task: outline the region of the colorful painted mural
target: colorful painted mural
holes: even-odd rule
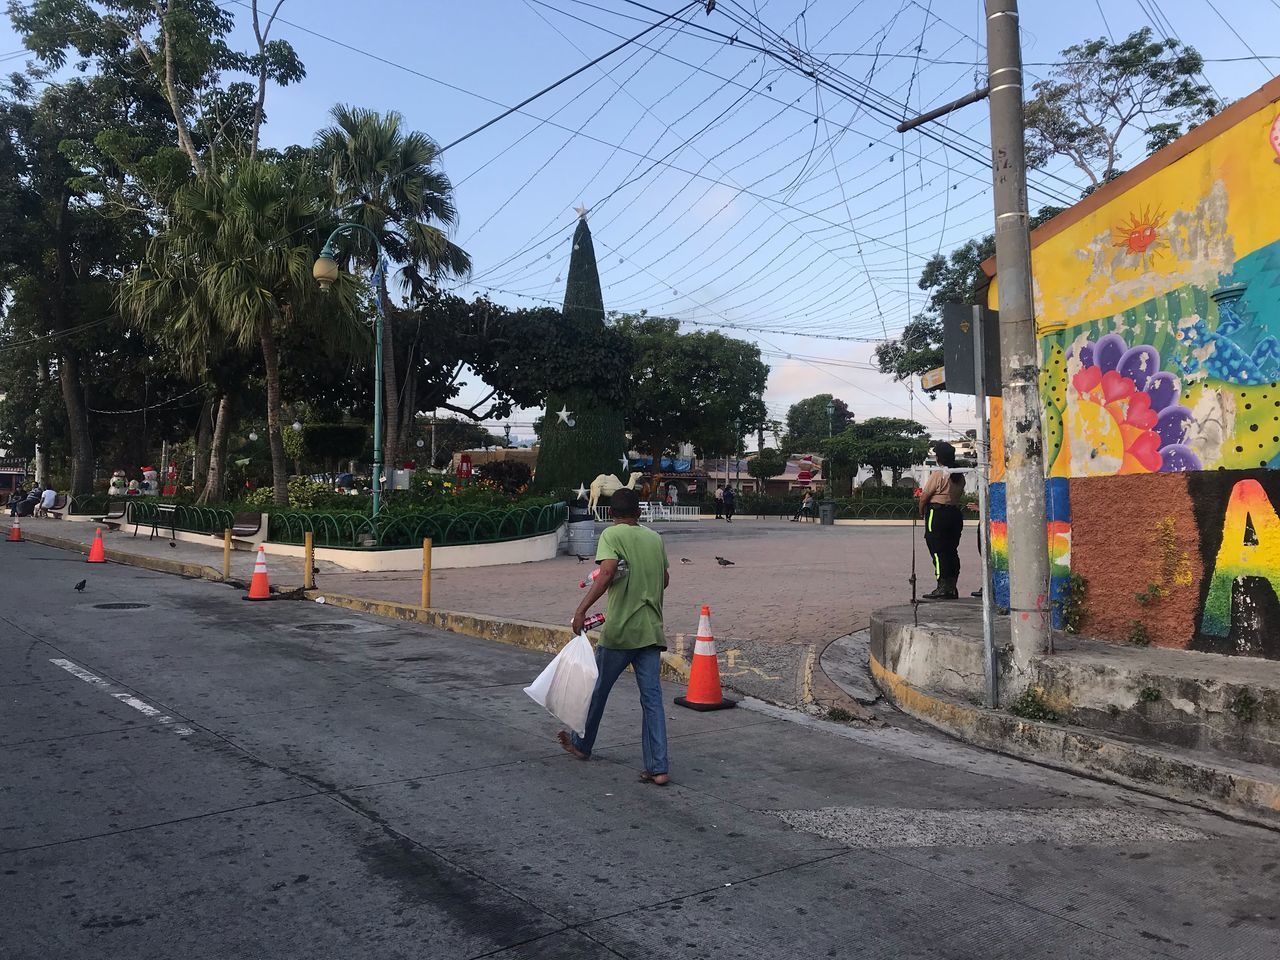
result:
[[[1071,517],[1068,481],[1050,477],[1045,484],[1047,522],[1046,527],[1050,564],[1050,601],[1058,601],[1065,595],[1071,570]],[[1006,489],[1002,481],[989,485],[990,498],[992,586],[993,598],[998,607],[1006,610],[1009,606],[1009,573],[1007,543]],[[1054,626],[1062,628],[1061,611],[1055,602],[1052,606]]]
[[[1042,228],[1033,238],[1033,269],[1040,350],[1046,473],[1064,486],[1047,488],[1056,590],[1069,567],[1126,582],[1094,594],[1094,626],[1111,640],[1152,635],[1147,622],[1156,615],[1161,643],[1226,653],[1280,657],[1280,276],[1280,173],[1275,136],[1280,127],[1280,77]],[[992,501],[1003,503],[1002,483],[993,483]],[[996,444],[992,480],[1003,474]],[[1147,552],[1138,563],[1130,552],[1140,542]],[[1069,504],[1064,517],[1058,517],[1057,499]],[[1152,502],[1156,489],[1173,499]],[[1147,581],[1133,586],[1128,573]]]

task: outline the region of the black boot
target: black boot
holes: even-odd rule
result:
[[[939,579],[934,590],[928,593],[923,595],[921,599],[928,600],[936,600],[945,599],[944,580]]]

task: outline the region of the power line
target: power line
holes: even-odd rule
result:
[[[662,19],[602,54],[511,107],[484,123],[440,148],[436,154],[442,154],[449,149],[467,140],[510,115],[519,111],[526,106],[619,51],[637,41],[660,26],[686,12],[698,4],[698,0],[693,0],[676,12],[663,15]]]

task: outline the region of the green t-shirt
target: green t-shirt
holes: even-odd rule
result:
[[[626,562],[627,576],[613,579],[608,591],[605,618],[600,634],[600,646],[616,649],[633,649],[656,645],[666,650],[663,622],[663,602],[666,572],[668,565],[664,544],[660,535],[638,525],[616,524],[601,532],[595,558],[596,562],[613,559]]]

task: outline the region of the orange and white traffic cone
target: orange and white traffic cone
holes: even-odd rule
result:
[[[106,560],[101,528],[96,528],[94,541],[93,541],[87,558],[87,562],[92,563],[105,563]]]
[[[242,599],[251,600],[272,600],[266,564],[265,548],[260,545],[258,551],[248,594]]]
[[[23,542],[20,526],[20,518],[14,517],[9,529],[7,538],[7,542]]]
[[[690,677],[686,695],[674,698],[676,704],[701,712],[731,708],[737,705],[735,701],[725,699],[722,694],[714,638],[711,631],[709,606],[704,604],[701,609],[699,625],[691,664]]]

